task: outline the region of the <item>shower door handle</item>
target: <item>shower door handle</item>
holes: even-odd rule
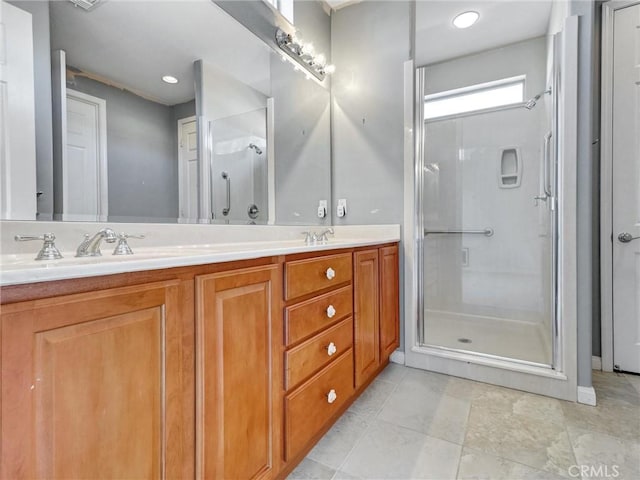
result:
[[[221,175],[222,177],[226,182],[226,206],[222,210],[223,215],[226,216],[230,213],[231,193],[230,177],[228,173],[224,170]]]
[[[550,166],[551,158],[550,146],[551,144],[552,132],[548,132],[544,137],[543,167],[543,186],[544,194],[548,197],[552,197],[551,182],[551,164]]]

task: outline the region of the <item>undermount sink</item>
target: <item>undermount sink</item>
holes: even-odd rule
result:
[[[75,252],[62,252],[63,258],[54,260],[35,260],[35,254],[6,254],[0,255],[0,269],[4,267],[34,267],[43,266],[48,268],[59,266],[119,262],[149,260],[163,258],[212,254],[217,251],[209,246],[174,246],[172,247],[150,247],[135,249],[133,255],[112,255],[111,251],[103,249],[102,256],[75,257]]]

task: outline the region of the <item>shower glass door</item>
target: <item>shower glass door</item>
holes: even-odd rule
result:
[[[543,69],[539,77],[527,72],[519,76],[481,83],[443,92],[431,89],[430,74],[442,76],[443,64],[438,64],[431,73],[431,67],[422,67],[424,125],[421,209],[423,230],[422,249],[423,266],[422,283],[424,292],[420,330],[423,346],[545,366],[553,366],[554,313],[555,307],[555,160],[553,129],[554,96]]]

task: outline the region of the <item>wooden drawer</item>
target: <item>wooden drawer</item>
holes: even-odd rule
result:
[[[285,267],[285,299],[289,300],[347,282],[350,282],[352,277],[352,253],[325,256],[308,259],[286,262]],[[329,268],[333,271],[334,275],[332,279],[328,277]]]
[[[285,390],[291,389],[338,357],[344,352],[352,347],[353,341],[353,321],[351,317],[347,319],[285,353]],[[332,344],[335,350],[330,354],[329,348]]]
[[[351,315],[353,310],[352,291],[352,287],[348,286],[343,288],[295,305],[285,309],[285,342],[287,346],[291,345],[320,331],[330,324]],[[329,318],[328,311],[329,307],[333,307],[335,314]]]
[[[354,392],[353,379],[353,351],[351,349],[295,391],[285,398],[286,457],[287,461],[291,459],[305,447],[312,438],[316,435],[329,419],[339,411],[346,401],[350,399]],[[333,390],[337,397],[331,404],[328,400],[328,395]]]

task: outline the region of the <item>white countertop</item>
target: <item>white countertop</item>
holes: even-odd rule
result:
[[[330,252],[337,249],[358,247],[399,241],[399,226],[339,227],[335,227],[336,235],[325,244],[307,245],[300,239],[294,240],[290,239],[291,235],[299,236],[300,227],[292,227],[296,232],[286,232],[285,238],[281,240],[228,242],[222,243],[179,244],[174,241],[166,245],[144,246],[144,241],[131,240],[130,245],[134,251],[134,255],[112,256],[113,245],[102,243],[102,257],[74,257],[75,251],[61,248],[63,259],[48,261],[35,261],[34,258],[40,246],[40,242],[29,242],[32,251],[28,253],[20,252],[8,253],[5,248],[0,256],[0,286],[12,285],[114,274],[225,262],[281,255],[320,251]]]

